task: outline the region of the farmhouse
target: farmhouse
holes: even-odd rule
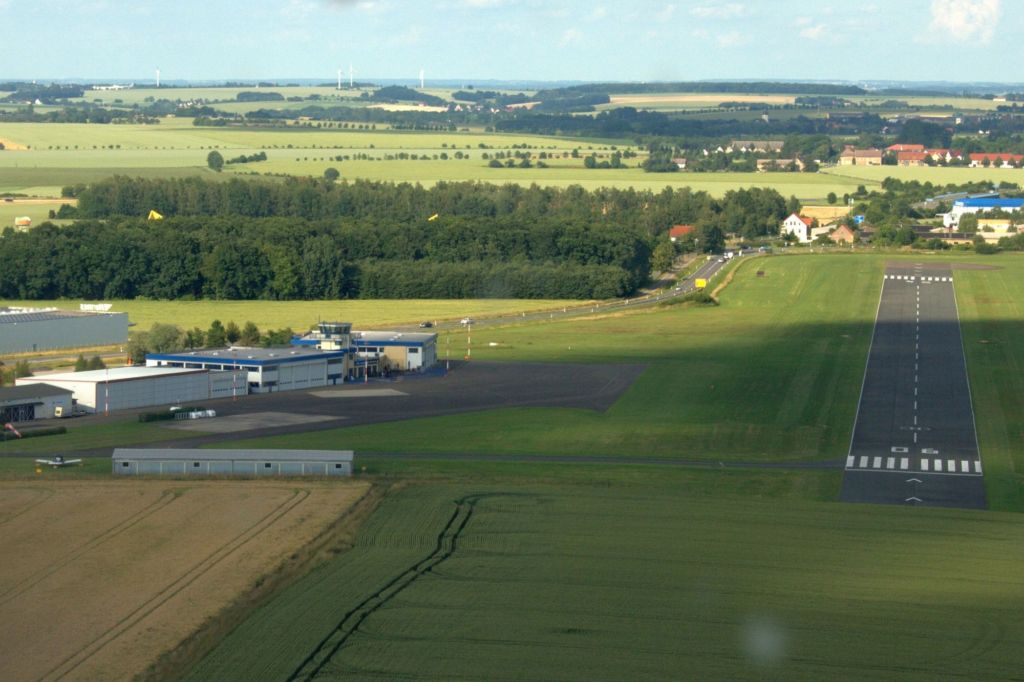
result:
[[[834,242],[839,243],[853,244],[856,240],[856,234],[848,225],[841,225],[830,232],[829,236]]]
[[[839,158],[839,166],[858,165],[864,165],[873,166],[882,165],[882,151],[875,148],[863,149],[858,149],[851,145],[846,145]]]
[[[89,413],[103,412],[228,397],[245,393],[245,377],[243,372],[211,372],[205,369],[161,367],[124,367],[102,370],[60,373],[17,379],[16,383],[19,388],[46,384],[41,390],[63,389],[70,392],[77,410]]]
[[[784,220],[780,228],[780,234],[783,235],[789,234],[795,236],[800,243],[808,243],[812,239],[810,231],[813,219],[793,213]]]
[[[43,384],[34,384],[14,387],[0,387],[0,423],[21,422],[65,416],[72,414],[72,391],[65,388]]]
[[[971,153],[968,158],[970,167],[977,167],[986,166],[1008,168],[1020,167],[1024,161],[1024,155],[1005,153]]]
[[[931,158],[930,154],[924,151],[899,151],[897,154],[897,165],[907,167],[916,167],[926,165],[926,160]]]
[[[887,152],[893,153],[912,152],[921,152],[925,151],[925,146],[922,144],[906,144],[900,143],[891,145],[884,150]]]
[[[209,449],[129,449],[116,448],[112,456],[112,470],[115,475],[229,476],[252,477],[277,476],[351,476],[354,456],[353,451],[309,450],[231,450]]]
[[[736,150],[744,153],[749,152],[779,152],[783,149],[784,141],[780,140],[731,140],[728,151]]]
[[[685,239],[693,233],[696,228],[692,225],[675,225],[670,228],[669,233],[670,241],[674,243]]]
[[[128,317],[126,313],[68,311],[51,308],[0,307],[0,355],[5,354],[59,349],[123,344],[127,341]]]
[[[787,170],[792,169],[798,171],[803,171],[805,167],[804,162],[797,157],[792,158],[768,159],[757,159],[756,164],[757,170],[762,172],[770,170]]]

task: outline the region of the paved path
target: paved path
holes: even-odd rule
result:
[[[847,458],[841,497],[843,501],[976,508],[987,507],[969,386],[955,297],[953,272],[944,264],[891,264],[886,271],[849,454]]]

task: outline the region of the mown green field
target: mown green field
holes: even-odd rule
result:
[[[518,483],[412,487],[390,495],[361,530],[355,546],[288,589],[237,628],[185,678],[190,680],[373,679],[509,679],[610,680],[637,679],[1011,679],[1016,673],[1024,627],[1017,611],[1024,596],[1024,574],[1014,568],[1024,559],[1024,526],[1017,515],[929,509],[839,505],[816,500],[823,474],[768,474],[746,483],[733,474],[725,493],[714,482],[726,473],[653,471],[641,485],[541,484]],[[764,479],[794,476],[807,479],[806,496],[762,497]]]
[[[379,329],[397,326],[416,325],[423,321],[435,322],[457,320],[467,316],[480,317],[586,305],[579,300],[509,299],[405,299],[399,300],[274,301],[201,300],[197,301],[182,301],[117,300],[112,302],[114,312],[128,312],[130,323],[140,330],[147,330],[155,323],[175,324],[187,330],[197,326],[206,330],[215,318],[224,323],[234,321],[240,326],[250,320],[262,330],[290,327],[297,332],[314,329],[319,321],[351,321],[356,329]],[[0,301],[0,305],[36,307],[54,307],[77,310],[80,304],[96,302],[74,299],[42,301]]]
[[[568,409],[522,408],[350,428],[239,443],[251,447],[353,448],[372,457],[373,452],[473,453],[657,456],[722,461],[840,459],[847,450],[886,260],[925,256],[859,255],[802,255],[753,260],[741,268],[715,308],[671,307],[595,319],[474,331],[474,359],[570,362],[639,362],[650,367],[623,397],[604,414]],[[981,260],[1002,270],[957,270],[957,288],[991,507],[1008,510],[1024,510],[1024,430],[1021,425],[1023,381],[1011,368],[1024,364],[1024,307],[1024,259],[1011,254]],[[977,262],[981,256],[941,256],[943,260]]]

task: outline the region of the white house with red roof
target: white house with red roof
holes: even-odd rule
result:
[[[813,219],[793,213],[782,222],[780,229],[780,235],[784,236],[788,234],[795,236],[800,243],[808,243],[812,240],[811,233],[811,227]]]

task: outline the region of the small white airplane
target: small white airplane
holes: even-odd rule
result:
[[[50,466],[54,468],[59,468],[76,464],[81,464],[83,459],[65,459],[62,455],[58,455],[51,459],[36,459],[35,463]]]

